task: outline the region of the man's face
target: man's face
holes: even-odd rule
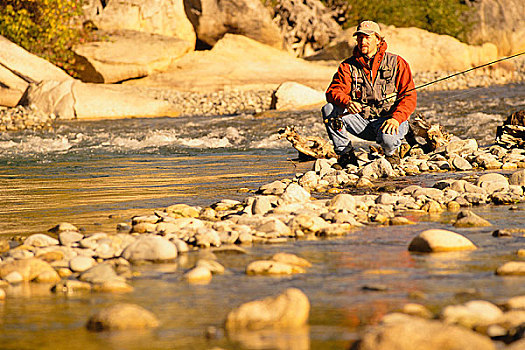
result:
[[[374,34],[372,35],[368,35],[360,33],[358,34],[357,35],[357,42],[358,48],[362,54],[370,58],[371,57],[377,52],[377,49],[380,42],[379,38]]]

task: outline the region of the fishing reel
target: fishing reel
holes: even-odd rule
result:
[[[343,121],[341,116],[337,116],[333,117],[324,119],[324,123],[334,130],[340,131],[342,130],[344,126]]]

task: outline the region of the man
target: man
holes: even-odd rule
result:
[[[386,52],[387,45],[380,33],[380,29],[377,23],[370,21],[362,21],[353,35],[357,37],[357,45],[352,56],[341,63],[326,92],[327,103],[322,109],[323,118],[329,136],[339,157],[338,162],[343,168],[350,164],[357,165],[357,160],[347,132],[360,138],[370,141],[375,141],[382,146],[386,159],[393,164],[399,164],[399,148],[405,135],[408,131],[408,118],[415,111],[417,99],[411,72],[408,63],[399,56]]]

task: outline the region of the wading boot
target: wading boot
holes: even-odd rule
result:
[[[349,164],[358,166],[358,160],[353,147],[349,147],[341,154],[340,154],[337,162],[333,167],[339,170],[341,169],[345,169]]]
[[[392,166],[401,164],[400,163],[400,158],[397,151],[391,155],[387,155],[385,156],[386,160],[388,160]]]

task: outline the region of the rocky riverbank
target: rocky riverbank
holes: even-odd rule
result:
[[[180,111],[182,115],[193,116],[209,116],[239,114],[254,114],[269,110],[272,106],[272,97],[275,90],[266,88],[257,90],[231,89],[215,92],[182,92],[170,89],[137,86],[130,88],[146,96],[166,101],[176,109]],[[499,70],[495,71],[480,70],[455,77],[424,88],[429,91],[444,90],[454,90],[511,83],[523,83],[525,79],[525,60],[520,60],[516,71]],[[34,107],[17,106],[13,108],[4,107],[0,108],[0,132],[9,132],[27,129],[40,129],[50,127],[55,119],[55,115],[47,115],[39,111]],[[415,73],[414,79],[417,86],[427,83],[445,76],[449,73],[433,72]]]
[[[45,234],[15,237],[1,242],[0,285],[0,296],[9,300],[14,287],[24,282],[49,287],[55,293],[70,295],[85,292],[129,293],[134,289],[134,267],[146,263],[175,263],[192,252],[205,251],[239,254],[248,252],[251,246],[290,242],[321,237],[338,237],[347,235],[363,227],[406,225],[415,224],[410,218],[449,211],[458,213],[449,230],[425,230],[405,243],[408,251],[420,253],[484,249],[452,230],[467,227],[490,227],[491,223],[470,210],[473,206],[501,204],[513,205],[524,201],[525,169],[525,151],[520,149],[508,150],[498,146],[479,148],[475,140],[454,140],[444,147],[426,155],[418,148],[413,148],[399,165],[393,166],[378,154],[362,151],[358,154],[361,166],[338,170],[334,168],[335,159],[316,161],[310,171],[282,180],[263,185],[243,201],[222,200],[205,207],[176,204],[148,215],[136,216],[117,225],[114,232],[85,233],[73,225],[64,223],[58,225]],[[449,307],[434,315],[422,306],[407,306],[405,312],[439,320],[433,321],[397,316],[387,316],[385,325],[364,336],[357,349],[374,348],[375,341],[394,341],[383,333],[395,326],[396,333],[410,338],[411,327],[434,329],[451,323],[465,325],[477,332],[465,331],[461,338],[472,337],[486,348],[492,348],[500,341],[519,344],[523,312],[507,311],[487,302]],[[290,328],[303,327],[307,321],[310,304],[302,292],[292,289],[279,296],[244,305],[227,316],[226,327],[229,337],[275,325]],[[120,306],[105,310],[86,322],[90,330],[156,327],[159,323],[153,315],[133,306]],[[255,259],[245,266],[245,275],[279,275],[308,274],[311,263],[293,254],[276,254],[267,259]],[[201,258],[181,274],[181,279],[172,283],[206,284],[214,282],[214,274],[220,274],[227,270],[220,259]],[[444,172],[454,170],[491,171],[487,173],[454,173],[429,187],[414,185],[409,186],[385,185],[383,179],[427,172]],[[522,250],[493,272],[502,276],[524,275],[525,269],[518,256],[524,255]],[[494,239],[523,234],[519,227],[493,231]],[[273,311],[260,320],[258,310],[266,305]],[[123,310],[133,314],[134,323],[119,315]],[[447,332],[460,331],[448,325]],[[434,339],[439,344],[440,333],[436,333]],[[429,349],[442,349],[440,344]],[[492,310],[490,319],[485,310]]]

